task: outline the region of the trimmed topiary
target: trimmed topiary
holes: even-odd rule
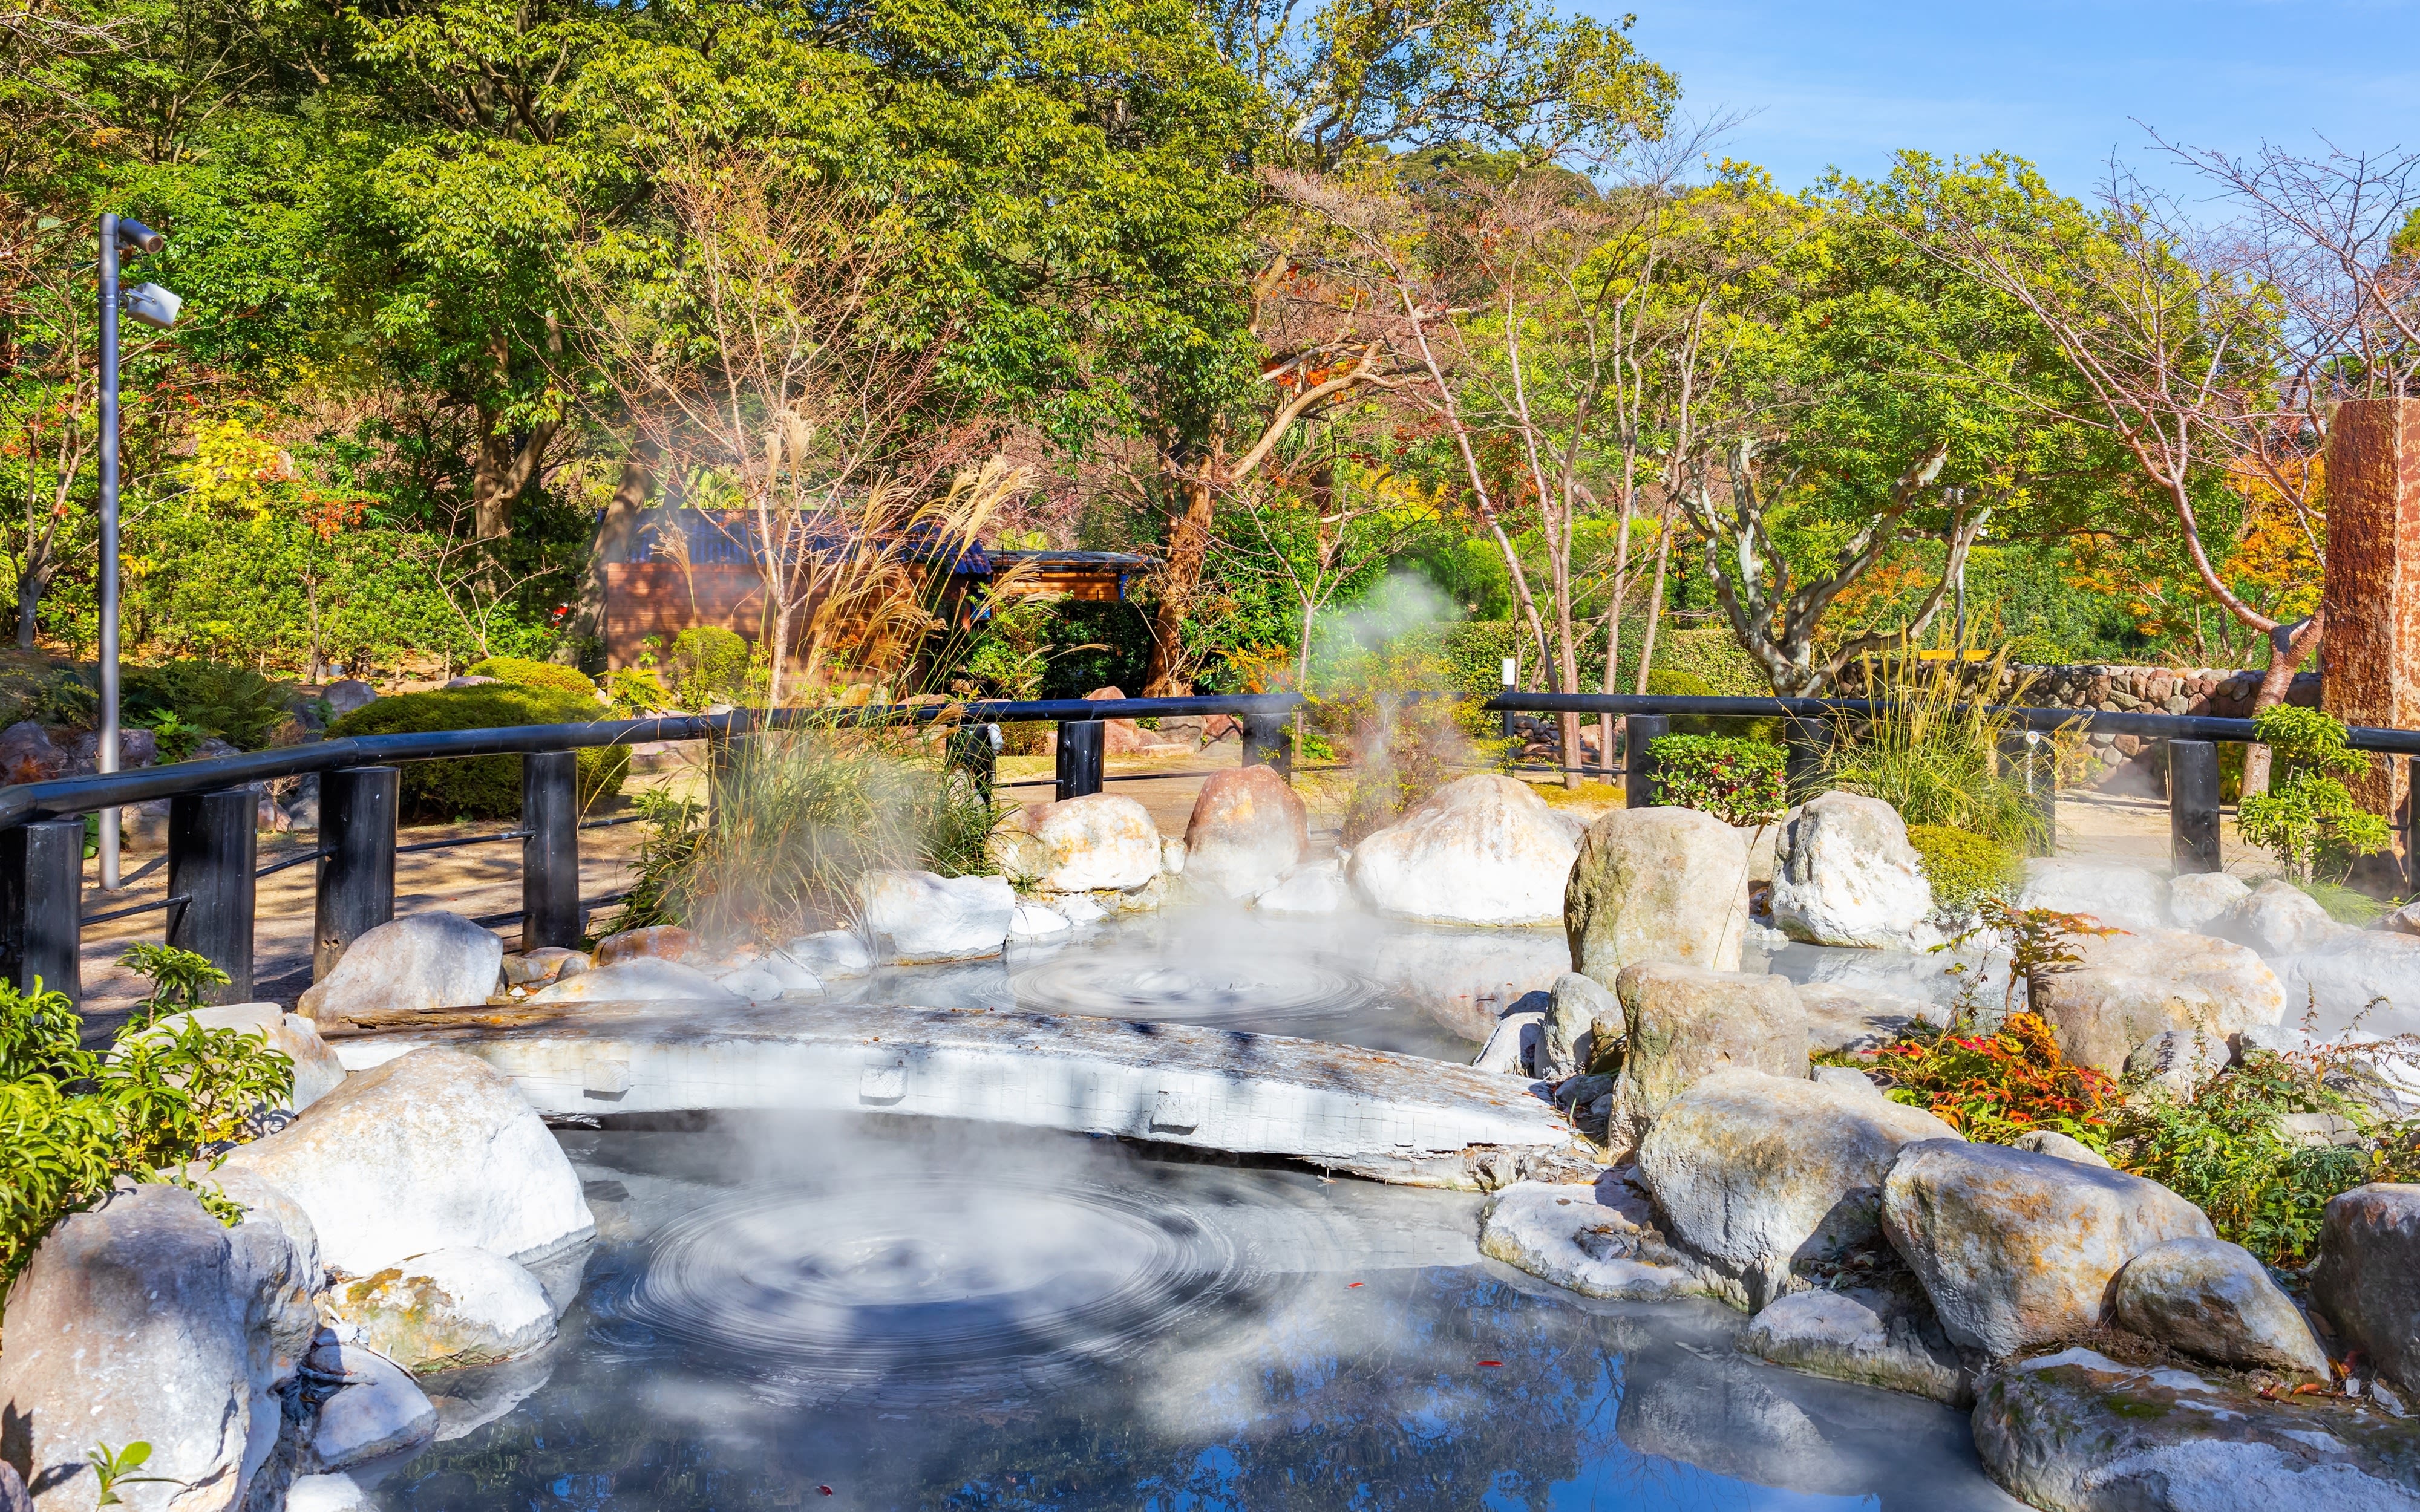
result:
[[[515,686],[595,697],[598,689],[594,682],[576,669],[525,658],[504,656],[487,658],[469,667],[468,675],[491,677]]]
[[[1908,841],[1916,849],[1931,887],[1937,912],[1953,922],[1969,919],[1985,898],[2008,896],[2022,878],[2021,858],[2014,850],[1986,837],[1945,825],[1914,825],[1907,827]]]
[[[551,724],[590,723],[608,717],[611,713],[592,696],[501,684],[380,698],[335,721],[327,732],[331,738]],[[513,754],[409,763],[402,765],[401,801],[407,814],[438,819],[514,817],[520,810],[520,758]],[[578,792],[582,806],[618,793],[628,769],[628,752],[620,747],[584,748],[578,751]]]

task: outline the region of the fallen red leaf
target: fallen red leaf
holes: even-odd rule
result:
[[[1357,1281],[1357,1282],[1348,1283],[1348,1289],[1362,1287],[1363,1283]]]
[[[817,1488],[819,1493],[828,1496],[835,1494],[832,1488],[828,1485],[819,1484]]]
[[[1483,1360],[1477,1363],[1482,1367],[1500,1367],[1504,1362],[1497,1360]]]

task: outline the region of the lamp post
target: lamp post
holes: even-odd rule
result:
[[[100,318],[101,347],[100,438],[101,501],[99,589],[99,658],[101,724],[96,764],[99,773],[116,773],[119,759],[119,577],[118,557],[119,489],[118,317],[121,306],[138,321],[163,330],[171,329],[182,301],[157,285],[145,284],[121,293],[118,275],[121,251],[154,255],[165,247],[164,238],[136,220],[105,213],[100,219]],[[99,855],[100,886],[106,891],[120,887],[118,810],[113,805],[100,814]]]

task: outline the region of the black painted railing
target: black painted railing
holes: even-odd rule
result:
[[[252,996],[256,879],[306,860],[317,864],[313,977],[324,976],[355,937],[393,918],[397,855],[520,839],[522,848],[522,908],[481,922],[520,922],[522,949],[578,943],[590,910],[619,899],[582,899],[579,831],[626,820],[581,821],[574,755],[579,748],[672,741],[706,741],[714,772],[725,771],[733,744],[765,729],[950,722],[949,758],[988,792],[995,781],[998,723],[1056,722],[1055,795],[1063,799],[1102,791],[1105,719],[1227,715],[1241,725],[1241,763],[1292,767],[1284,728],[1302,699],[1280,695],[897,704],[846,711],[790,710],[344,738],[193,763],[0,788],[0,975],[81,995],[81,931],[88,924],[160,910],[167,943],[205,954],[229,975],[225,1001]],[[2021,707],[1999,710],[2011,729],[2002,759],[2040,796],[2046,833],[2055,791],[2045,731],[2074,730],[2129,734],[2165,741],[2174,865],[2181,872],[2219,867],[2219,744],[2252,742],[2250,719]],[[1807,791],[1836,720],[1867,718],[1887,706],[1871,701],[1505,692],[1485,704],[1505,714],[1621,716],[1626,803],[1637,808],[1659,801],[1651,746],[1677,716],[1784,717],[1792,791]],[[509,831],[397,846],[401,763],[511,754],[523,756],[521,821]],[[163,900],[83,917],[84,813],[163,798],[171,803]],[[308,856],[257,866],[255,782],[314,774],[320,776],[318,843]],[[2410,758],[2420,779],[2420,732],[2354,728],[2354,748]],[[2420,802],[2406,811],[2406,856],[2420,891]]]

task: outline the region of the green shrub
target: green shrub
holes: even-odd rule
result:
[[[1656,738],[1650,747],[1658,788],[1666,804],[1706,811],[1734,825],[1777,822],[1787,808],[1784,776],[1785,754],[1782,748],[1754,741],[1717,736],[1675,734]]]
[[[2279,765],[2267,793],[2244,796],[2239,807],[2239,830],[2245,842],[2271,849],[2297,881],[2341,881],[2358,857],[2384,851],[2391,840],[2386,820],[2361,808],[2341,780],[2366,771],[2371,758],[2348,747],[2346,724],[2319,710],[2280,703],[2255,716],[2256,736],[2272,749]]]
[[[1780,716],[1749,717],[1730,716],[1676,715],[1672,717],[1672,730],[1679,734],[1715,736],[1781,747],[1783,738]],[[1748,694],[1720,692],[1709,680],[1694,672],[1655,669],[1649,673],[1647,691],[1652,695],[1676,697],[1769,696],[1769,689]]]
[[[670,696],[652,668],[632,667],[613,671],[607,675],[606,691],[615,714],[623,717],[638,717],[664,708],[670,703]]]
[[[219,1147],[251,1137],[256,1111],[291,1094],[291,1059],[268,1046],[261,1033],[206,1028],[188,1021],[175,1029],[154,1028],[148,1012],[132,1017],[105,1054],[80,1044],[81,1019],[64,995],[36,991],[29,995],[0,980],[0,1297],[56,1221],[101,1199],[119,1176],[188,1184],[176,1169]],[[207,1189],[196,1193],[224,1218],[231,1206]]]
[[[2013,849],[1983,836],[1941,825],[1912,825],[1907,829],[1908,841],[1916,849],[1931,887],[1938,914],[1953,923],[1969,920],[1985,898],[2008,898],[2023,876],[2021,857]]]
[[[2364,1103],[2338,1090],[2348,1078],[2366,1074],[2328,1051],[2281,1057],[2255,1049],[2242,1063],[2223,1070],[2188,1101],[2180,1103],[2156,1092],[2133,1099],[2115,1117],[2112,1153],[2120,1168],[2156,1180],[2204,1210],[2221,1238],[2242,1246],[2269,1264],[2292,1268],[2309,1260],[2319,1233],[2326,1203],[2343,1191],[2372,1181],[2407,1182],[2420,1176],[2420,1153],[2410,1149],[2409,1127],[2388,1126]],[[2345,1119],[2368,1136],[2361,1146],[2304,1146],[2278,1126],[2281,1116],[2322,1112]]]
[[[520,657],[489,657],[467,668],[468,675],[491,677],[514,686],[557,691],[595,698],[597,692],[597,684],[574,668]]]
[[[249,668],[204,660],[177,660],[159,666],[129,669],[124,675],[121,703],[125,723],[167,727],[172,742],[187,736],[215,735],[244,750],[261,749],[290,715],[291,686],[272,680]]]
[[[711,625],[691,627],[679,633],[665,664],[669,686],[679,707],[695,713],[734,697],[746,688],[751,662],[749,642],[730,629]]]
[[[596,722],[609,714],[594,698],[500,684],[381,698],[336,720],[328,731],[332,738],[502,727]],[[401,801],[409,813],[436,819],[512,817],[520,808],[520,758],[515,754],[408,763],[402,766]],[[628,769],[628,752],[620,747],[582,748],[578,753],[580,800],[583,806],[618,792]]]

